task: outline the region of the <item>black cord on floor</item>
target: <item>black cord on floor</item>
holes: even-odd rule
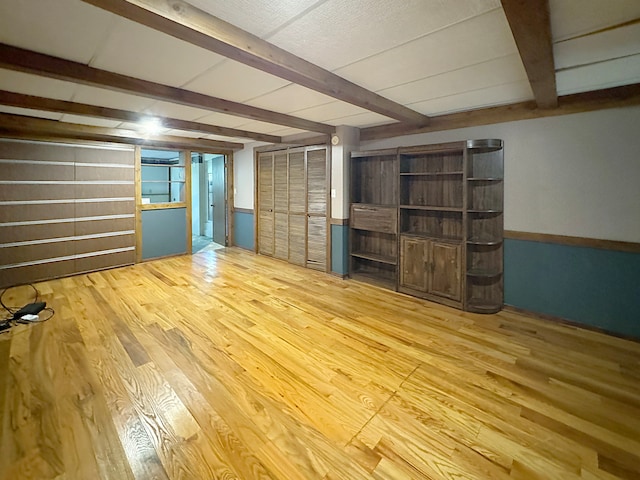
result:
[[[16,313],[23,307],[10,307],[5,304],[2,299],[5,293],[12,288],[16,288],[23,285],[18,285],[5,288],[0,294],[0,304],[5,311],[10,315],[1,321],[0,319],[0,334],[10,331],[13,326],[17,323],[25,324],[34,323],[42,323],[51,319],[55,314],[54,309],[50,307],[44,308],[41,312],[47,311],[50,315],[46,318],[33,321],[29,320],[24,320],[21,318],[14,318]],[[24,284],[30,286],[34,291],[35,297],[32,303],[37,303],[40,298],[40,293],[36,287],[32,284]]]

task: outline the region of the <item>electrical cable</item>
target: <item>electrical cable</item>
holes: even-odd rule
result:
[[[40,294],[36,287],[32,284],[28,283],[30,284],[17,285],[3,289],[2,293],[0,293],[0,304],[6,311],[12,315],[16,312],[20,310],[21,307],[9,307],[5,305],[2,299],[4,295],[8,290],[22,286],[28,285],[34,290],[35,294],[35,298],[33,302],[34,303],[38,302]]]
[[[34,323],[42,323],[51,319],[55,314],[54,308],[48,307],[41,310],[42,311],[46,311],[51,314],[46,319],[30,320],[24,320],[21,318],[15,318],[15,314],[25,307],[10,307],[5,304],[2,299],[6,292],[12,288],[15,288],[23,285],[17,285],[5,288],[0,294],[0,304],[5,311],[10,315],[4,319],[0,320],[0,334],[10,331],[13,326],[17,323],[25,324]],[[25,285],[29,285],[35,292],[35,297],[33,303],[38,303],[40,297],[40,293],[34,285],[29,283]]]

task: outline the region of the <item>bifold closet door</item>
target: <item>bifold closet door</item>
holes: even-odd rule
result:
[[[303,151],[289,153],[289,163],[288,167],[289,189],[289,262],[295,264],[304,266],[306,262],[306,204],[305,155]]]
[[[259,206],[258,219],[259,224],[258,229],[259,234],[258,243],[258,251],[262,254],[272,256],[274,252],[274,165],[272,153],[264,153],[259,155],[258,160],[258,174],[259,176],[258,201]]]
[[[286,152],[275,152],[273,161],[274,171],[274,248],[273,256],[280,259],[288,260],[289,254],[289,237],[288,192],[289,188],[288,175],[288,156]]]
[[[306,267],[326,271],[327,263],[327,157],[327,149],[307,150],[307,252]]]

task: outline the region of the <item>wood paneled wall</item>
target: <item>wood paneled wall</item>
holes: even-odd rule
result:
[[[0,141],[0,288],[77,273],[135,263],[135,218],[134,153],[132,148],[11,141]]]

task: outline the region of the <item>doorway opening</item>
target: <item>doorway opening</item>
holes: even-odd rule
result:
[[[221,248],[227,245],[228,231],[226,177],[226,155],[192,152],[191,157],[192,166],[191,171],[192,215],[192,253],[196,253],[205,249],[214,249]]]

